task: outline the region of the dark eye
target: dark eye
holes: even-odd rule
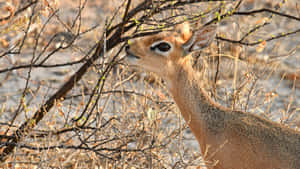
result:
[[[153,50],[157,49],[161,51],[162,52],[167,52],[171,47],[168,43],[164,42],[162,42],[154,46],[151,46],[150,49]]]

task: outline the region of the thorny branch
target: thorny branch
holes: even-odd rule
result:
[[[185,13],[183,7],[193,4],[209,2],[216,3],[220,1],[199,0],[173,1],[175,0],[157,1],[153,1],[145,0],[133,7],[133,2],[128,0],[124,9],[123,18],[117,22],[117,13],[121,11],[121,6],[112,18],[103,29],[105,33],[88,51],[80,60],[69,62],[52,64],[46,63],[55,53],[74,46],[74,42],[82,36],[87,31],[81,31],[82,21],[82,13],[87,2],[85,1],[79,5],[77,14],[69,28],[57,15],[58,10],[52,9],[53,13],[44,24],[45,28],[54,15],[68,31],[67,35],[71,35],[71,39],[67,46],[60,46],[49,53],[41,59],[47,49],[48,50],[58,34],[53,35],[41,51],[40,55],[35,56],[41,35],[44,29],[42,28],[35,40],[35,46],[31,62],[27,64],[15,64],[14,66],[0,69],[0,73],[9,73],[16,70],[29,69],[25,87],[22,96],[24,97],[27,91],[28,83],[30,83],[31,74],[31,70],[35,68],[55,68],[67,66],[77,65],[81,66],[57,91],[42,104],[39,107],[32,117],[29,118],[19,126],[14,125],[13,121],[7,124],[11,127],[17,128],[10,136],[8,132],[0,135],[0,148],[3,148],[0,155],[0,160],[3,162],[16,146],[23,148],[40,151],[59,148],[66,149],[80,149],[94,152],[107,158],[112,159],[99,152],[104,151],[120,152],[139,151],[143,152],[158,146],[154,145],[141,149],[128,149],[123,147],[127,145],[130,140],[116,148],[97,147],[101,142],[94,147],[89,147],[86,143],[96,132],[113,123],[117,118],[113,117],[96,127],[91,127],[88,123],[92,116],[92,112],[96,112],[97,116],[101,116],[101,112],[96,110],[96,106],[101,96],[106,94],[117,93],[127,94],[141,96],[148,99],[157,104],[173,104],[173,102],[155,100],[141,93],[134,91],[119,90],[105,91],[106,78],[118,63],[117,60],[122,50],[122,48],[111,58],[109,63],[101,65],[103,69],[99,74],[98,81],[94,86],[92,92],[75,95],[67,95],[83,77],[90,68],[96,67],[94,62],[98,59],[103,57],[104,53],[109,51],[134,38],[146,36],[158,33],[164,30],[172,28],[175,25],[187,21],[195,23],[201,22],[205,25],[223,21],[226,18],[234,16],[250,16],[260,14],[268,13],[291,20],[299,22],[300,18],[295,16],[269,9],[258,9],[250,11],[238,11],[242,1],[239,1],[233,10],[228,9],[222,14],[215,16],[215,11],[222,11],[220,5],[212,9],[196,15]],[[82,97],[86,95],[90,97],[82,112],[76,118],[72,118],[76,126],[68,127],[54,131],[46,131],[34,136],[31,133],[36,125],[40,122],[55,105],[60,100],[68,100],[69,98]],[[67,133],[76,133],[75,135],[82,143],[78,146],[61,144],[57,146],[36,147],[21,142],[27,137],[44,137],[54,135],[66,134]],[[266,22],[248,31],[239,41],[217,36],[216,39],[227,42],[249,46],[260,44],[261,41],[250,42],[245,40],[259,29],[263,29],[270,22]],[[19,16],[22,12],[36,4],[39,1],[32,1],[9,16],[0,18],[0,22],[7,21],[11,18]],[[24,43],[27,37],[28,30],[33,23],[29,22],[23,39],[14,46],[20,47],[18,52],[13,52],[12,48],[5,52],[2,56],[19,54]],[[262,40],[270,41],[295,34],[300,32],[300,28],[286,33],[282,33]],[[175,11],[177,9],[184,12],[158,20],[153,19],[154,15]],[[88,130],[95,130],[86,137],[81,137],[81,132]],[[165,23],[163,27],[160,27],[150,28],[158,23]],[[24,110],[21,104],[16,111],[20,112]],[[206,16],[211,19],[203,21],[202,19]],[[176,20],[177,17],[187,17],[184,19]],[[147,29],[140,30],[145,25]],[[83,118],[86,118],[84,122],[80,123]],[[98,25],[90,29],[95,29]],[[72,32],[73,28],[77,30]],[[121,140],[118,138],[112,140]],[[104,140],[105,143],[110,140]],[[225,1],[230,2],[234,3],[234,1]]]

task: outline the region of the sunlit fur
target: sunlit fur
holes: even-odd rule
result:
[[[166,32],[136,40],[127,49],[127,53],[130,58],[129,62],[147,71],[155,72],[167,82],[168,88],[181,112],[183,117],[199,143],[204,160],[218,162],[214,167],[208,162],[206,163],[208,168],[223,169],[300,169],[300,134],[293,130],[278,124],[249,113],[238,111],[233,111],[227,108],[223,107],[211,100],[209,96],[201,86],[201,82],[191,65],[191,55],[184,56],[187,52],[182,47],[192,36],[188,24],[184,24],[176,28],[175,32]],[[162,40],[167,41],[173,45],[173,49],[168,56],[162,56],[148,49],[153,43]],[[202,30],[206,35],[199,35],[193,39],[214,38],[208,36],[210,31]],[[138,58],[129,56],[134,55],[140,57]],[[194,32],[193,36],[197,35]]]

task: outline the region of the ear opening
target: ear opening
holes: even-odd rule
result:
[[[185,51],[187,53],[194,51],[203,49],[210,45],[216,35],[217,25],[213,24],[215,25],[210,25],[202,28],[193,32],[189,39],[182,45],[182,47]]]

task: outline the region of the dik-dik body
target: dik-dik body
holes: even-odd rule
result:
[[[201,49],[209,45],[215,36],[216,26],[208,26],[194,32],[190,31],[189,24],[186,23],[179,26],[172,32],[164,32],[154,35],[138,39],[126,47],[127,58],[130,64],[145,69],[143,70],[154,72],[165,80],[168,88],[181,112],[183,117],[198,141],[205,161],[218,161],[214,167],[207,164],[207,168],[224,169],[300,169],[300,133],[288,128],[255,115],[240,111],[235,111],[221,106],[211,99],[201,86],[201,82],[191,65],[191,59],[190,52]]]

